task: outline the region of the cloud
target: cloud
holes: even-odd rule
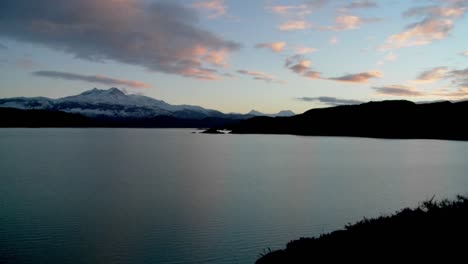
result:
[[[424,96],[425,94],[416,90],[414,87],[411,87],[403,85],[388,85],[390,86],[372,87],[379,95],[396,96],[416,97],[420,96]]]
[[[100,75],[83,75],[72,73],[67,72],[51,71],[37,71],[32,73],[37,76],[58,79],[71,80],[78,81],[82,81],[92,83],[97,83],[109,85],[122,85],[134,88],[146,88],[151,87],[143,82],[136,81],[116,79]]]
[[[339,16],[335,18],[335,22],[336,24],[334,26],[328,27],[331,30],[341,31],[342,30],[349,30],[358,28],[363,22],[363,21],[360,17],[348,15],[344,15],[346,16]]]
[[[303,4],[304,5],[276,5],[268,6],[267,9],[271,12],[279,15],[286,16],[291,16],[293,15],[301,17],[307,14],[311,13],[311,11],[307,5]]]
[[[307,15],[318,9],[319,9],[325,6],[329,1],[330,0],[309,0],[305,2],[305,3],[297,5],[277,5],[271,4],[267,5],[266,9],[275,14],[277,14],[283,16],[295,17],[302,18]]]
[[[286,45],[286,43],[284,42],[273,42],[269,43],[260,43],[255,46],[257,48],[264,48],[269,49],[272,51],[277,53],[282,52]]]
[[[225,60],[231,52],[238,50],[241,46],[237,42],[229,41],[201,28],[195,10],[175,3],[170,3],[129,0],[84,0],[68,1],[66,5],[60,0],[44,0],[40,1],[18,0],[5,0],[0,2],[0,16],[3,20],[0,24],[0,36],[20,41],[38,44],[71,54],[80,59],[103,62],[112,61],[143,67],[151,71],[173,74],[189,77],[205,79],[215,79],[221,77],[216,70],[209,67],[218,67],[227,63],[213,59],[221,54]]]
[[[416,17],[420,16],[424,17],[428,16],[433,17],[446,17],[457,18],[462,16],[466,11],[467,10],[463,7],[457,7],[455,6],[451,7],[431,6],[428,6],[424,7],[415,7],[411,8],[403,13],[403,16],[408,18],[409,17]]]
[[[466,51],[464,51],[459,54],[462,56],[468,56],[468,50]]]
[[[468,78],[468,68],[466,68],[462,70],[453,70],[448,72],[447,76],[458,79],[463,78]]]
[[[422,72],[417,78],[417,79],[412,81],[412,82],[419,83],[431,83],[439,80],[445,77],[446,72],[447,74],[448,69],[445,67],[438,67]]]
[[[380,48],[380,50],[388,50],[406,47],[426,45],[439,40],[445,39],[453,29],[455,20],[463,16],[468,9],[468,1],[449,1],[449,6],[437,6],[415,7],[410,9],[403,13],[403,16],[407,18],[421,17],[420,21],[407,26],[405,30],[399,33],[389,36],[384,44]]]
[[[6,50],[9,48],[1,43],[0,44],[0,50]]]
[[[311,24],[304,20],[291,20],[293,21],[288,21],[281,24],[278,28],[281,31],[294,31],[307,29],[311,27]]]
[[[397,57],[393,52],[389,52],[383,59],[377,62],[378,65],[382,65],[387,61],[394,61],[398,58]]]
[[[383,74],[379,71],[368,71],[370,72],[365,72],[354,74],[350,74],[339,77],[329,78],[327,79],[330,80],[343,82],[354,83],[367,83],[370,79],[375,78],[379,78],[383,77]]]
[[[296,98],[296,100],[307,102],[318,102],[327,105],[331,106],[348,105],[352,105],[364,103],[363,101],[348,99],[343,99],[332,97],[320,96],[322,97],[304,97]]]
[[[377,22],[381,20],[382,19],[376,18],[362,18],[357,16],[349,15],[340,15],[342,16],[337,16],[335,19],[335,24],[330,26],[325,26],[313,25],[309,26],[320,31],[339,31],[352,30],[360,28],[361,25],[368,23]]]
[[[466,85],[460,87],[456,90],[439,90],[434,93],[434,95],[436,95],[440,97],[445,97],[453,99],[462,99],[468,97],[468,83],[464,84]]]
[[[281,80],[277,79],[273,76],[269,74],[263,72],[257,71],[244,70],[242,69],[243,70],[238,70],[237,73],[253,77],[254,80],[260,80],[268,82],[272,82],[284,84],[285,82]]]
[[[317,51],[317,49],[312,47],[298,46],[294,47],[293,49],[296,54],[307,54],[312,53]]]
[[[224,0],[206,0],[208,1],[203,1],[194,3],[193,6],[195,8],[206,11],[210,13],[209,18],[216,18],[220,16],[225,15],[227,12],[227,8],[224,2]]]
[[[374,1],[366,0],[363,0],[359,1],[353,1],[346,5],[345,8],[348,9],[356,9],[369,8],[373,8],[377,7],[377,3]]]
[[[320,79],[321,77],[321,73],[313,70],[311,68],[311,61],[305,58],[304,56],[300,55],[295,55],[293,56],[287,57],[285,63],[285,67],[286,67],[295,73],[307,78],[312,79]]]
[[[273,0],[269,0],[266,9],[275,14],[279,15],[284,18],[288,20],[280,24],[277,28],[281,31],[292,31],[303,30],[311,28],[312,24],[306,21],[306,17],[315,11],[327,5],[330,0],[309,0],[305,1],[301,4],[293,5],[284,5],[272,4]]]
[[[447,37],[449,32],[453,29],[453,24],[452,20],[448,19],[427,19],[417,23],[413,24],[409,26],[406,30],[400,33],[392,35],[388,38],[386,44],[379,49],[386,50],[405,47],[417,46],[426,45],[434,41],[443,39]]]
[[[329,39],[329,43],[332,45],[336,45],[338,42],[338,38],[335,36],[334,36]]]
[[[29,58],[25,57],[26,58],[22,58],[16,59],[15,63],[17,67],[22,68],[20,69],[30,70],[39,66],[40,66],[38,63]]]

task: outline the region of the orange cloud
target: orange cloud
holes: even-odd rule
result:
[[[286,45],[286,43],[284,42],[273,42],[269,43],[260,43],[255,46],[257,48],[266,48],[272,50],[272,51],[277,53],[282,52]]]
[[[303,30],[309,28],[310,28],[311,25],[309,23],[304,20],[294,20],[292,21],[288,21],[282,24],[278,27],[279,30],[284,31],[288,31]]]
[[[437,67],[423,72],[419,75],[417,79],[412,81],[412,82],[419,83],[431,83],[439,80],[445,77],[445,76],[448,71],[449,70],[445,67]]]
[[[400,33],[392,35],[387,39],[386,44],[381,46],[380,50],[387,50],[397,48],[426,45],[436,40],[440,40],[446,38],[453,27],[453,22],[449,19],[429,19],[413,25],[406,30]]]
[[[362,23],[362,19],[361,18],[356,16],[352,16],[348,15],[349,16],[338,16],[335,20],[336,23],[335,30],[344,30],[355,29],[359,27]]]
[[[273,13],[286,16],[286,15],[290,15],[294,14],[298,16],[302,16],[310,13],[311,12],[307,5],[273,5],[275,6],[270,6],[266,8],[271,11]]]
[[[468,83],[463,86],[460,87],[456,90],[439,90],[435,92],[434,91],[434,95],[441,97],[445,97],[453,99],[463,99],[468,97]]]
[[[312,47],[311,47],[298,46],[294,48],[294,52],[297,54],[307,54],[312,53],[317,51],[317,49]]]
[[[339,77],[329,78],[327,79],[330,80],[343,82],[352,83],[367,83],[370,79],[375,78],[379,78],[383,77],[383,74],[379,71],[368,71],[370,72],[365,72],[354,74],[350,74]]]
[[[412,8],[402,14],[405,17],[422,17],[421,21],[409,25],[406,30],[388,37],[384,45],[380,46],[380,50],[387,50],[406,47],[426,45],[435,41],[445,39],[453,29],[454,20],[461,17],[468,9],[465,7],[461,6],[460,7],[456,1],[448,1],[449,5],[447,6],[440,6],[418,7]]]
[[[216,66],[220,66],[224,67],[228,66],[227,61],[228,55],[228,51],[224,49],[220,50],[215,50],[207,52],[206,55],[204,55],[202,59],[204,61]]]
[[[208,1],[203,1],[194,3],[193,6],[194,7],[198,9],[204,10],[210,13],[209,18],[216,18],[218,17],[226,14],[227,7],[225,5],[224,0],[206,0]]]

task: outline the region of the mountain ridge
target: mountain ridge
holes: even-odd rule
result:
[[[468,115],[468,101],[452,102],[447,101],[421,104],[403,100],[371,102],[356,105],[346,105],[326,108],[312,109],[301,114],[290,117],[256,117],[241,121],[228,127],[234,134],[285,134],[315,136],[339,136],[404,139],[416,138],[427,139],[437,139],[468,140],[468,125],[459,118]]]
[[[79,94],[55,99],[44,97],[17,97],[0,99],[0,107],[6,107],[29,110],[47,110],[58,111],[81,114],[88,117],[99,118],[150,118],[158,116],[169,116],[177,118],[190,119],[218,118],[237,119],[246,119],[254,116],[247,114],[226,114],[214,109],[207,109],[200,106],[192,105],[173,105],[161,100],[146,96],[133,94],[126,94],[116,87],[108,89],[99,89],[95,88],[83,92]],[[274,116],[274,114],[270,115],[263,114],[259,112],[259,115]],[[289,111],[290,115],[295,113]]]

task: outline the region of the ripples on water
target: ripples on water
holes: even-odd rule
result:
[[[431,197],[448,198],[467,193],[468,144],[464,142],[425,140],[389,140],[354,138],[308,137],[273,135],[213,135],[191,134],[192,130],[156,129],[0,129],[0,255],[3,260],[15,263],[252,263],[265,248],[281,248],[290,240],[330,231],[366,216],[371,217],[407,206],[415,206],[420,201]]]

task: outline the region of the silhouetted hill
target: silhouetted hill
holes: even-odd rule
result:
[[[74,114],[57,111],[37,110],[23,110],[11,108],[0,108],[0,127],[89,127],[96,126],[96,122],[87,117],[78,114]]]
[[[232,133],[243,134],[289,134],[300,135],[333,136],[372,137],[381,138],[417,138],[440,139],[468,140],[468,126],[463,119],[468,113],[468,101],[455,103],[447,102],[442,102],[422,104],[417,104],[407,101],[384,101],[366,103],[359,105],[351,105],[317,109],[313,109],[301,114],[290,117],[257,117],[242,121],[229,127]]]
[[[237,119],[221,118],[212,117],[200,119],[186,119],[169,116],[157,116],[150,118],[121,118],[97,117],[87,117],[80,114],[73,114],[60,111],[40,110],[24,110],[12,108],[4,108],[0,107],[0,127],[130,127],[153,128],[196,128],[201,127],[205,128],[229,126],[238,121]]]
[[[460,196],[456,201],[446,201],[439,202],[427,201],[415,209],[406,208],[391,216],[385,216],[375,219],[365,219],[353,225],[347,225],[344,230],[337,231],[314,238],[303,238],[289,242],[284,250],[264,252],[255,264],[338,263],[407,263],[431,263],[435,261],[442,263],[455,263],[466,257],[466,240],[468,236],[468,199]]]

